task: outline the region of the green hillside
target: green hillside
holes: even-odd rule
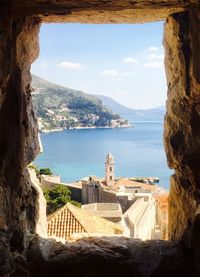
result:
[[[126,127],[127,121],[120,119],[119,115],[113,112],[103,105],[101,100],[94,96],[83,92],[74,90],[57,85],[33,75],[32,76],[32,86],[34,90],[32,94],[33,96],[33,102],[37,113],[40,131],[46,131],[54,129],[82,128],[85,127]]]

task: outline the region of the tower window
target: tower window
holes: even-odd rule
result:
[[[110,167],[110,173],[112,171],[112,167]]]
[[[110,176],[110,180],[112,180],[112,176]]]

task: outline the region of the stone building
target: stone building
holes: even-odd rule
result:
[[[88,180],[82,181],[82,204],[83,202],[82,209],[92,212],[94,215],[98,215],[111,221],[120,223],[125,228],[124,235],[144,240],[155,238],[156,218],[156,207],[154,195],[157,189],[157,186],[134,181],[127,178],[122,178],[115,180],[114,175],[114,159],[111,153],[106,156],[105,171],[105,180],[102,180],[94,176],[89,177]],[[164,221],[163,223],[163,229],[164,227]]]
[[[85,204],[98,203],[105,202],[103,201],[108,202],[104,199],[106,198],[105,194],[103,197],[105,187],[111,187],[115,186],[114,162],[114,159],[110,151],[106,157],[105,166],[105,180],[100,179],[95,176],[91,176],[86,180],[82,180],[82,203]]]
[[[141,182],[134,181],[127,178],[121,178],[116,180],[114,172],[114,159],[110,151],[106,157],[105,166],[105,180],[98,178],[95,176],[91,176],[82,181],[82,204],[103,203],[120,203],[123,212],[126,212],[127,209],[129,209],[136,199],[143,197],[147,202],[150,195],[155,192],[157,187],[153,185],[146,184]]]
[[[115,181],[114,166],[114,159],[110,151],[106,157],[105,166],[105,181],[107,185],[107,186],[111,186],[114,185]]]
[[[89,180],[83,180],[82,183],[82,204],[100,203],[102,202],[103,186],[102,188],[101,182],[99,179],[94,176],[91,176],[87,179]]]
[[[94,204],[90,204],[82,205],[81,208],[83,210],[88,211],[95,215],[97,215],[112,222],[116,223],[120,223],[122,220],[122,212],[121,207],[119,203],[92,203]]]
[[[143,240],[154,239],[155,228],[156,224],[156,219],[155,214],[156,212],[155,199],[151,198],[149,201],[145,201],[143,197],[136,199],[133,204],[123,215],[126,231],[126,235]]]

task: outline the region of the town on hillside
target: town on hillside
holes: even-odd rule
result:
[[[71,191],[71,200],[81,202],[80,208],[70,203],[68,203],[58,209],[47,217],[47,233],[49,237],[54,237],[66,240],[73,240],[74,237],[81,236],[88,234],[109,235],[119,235],[143,240],[156,239],[168,240],[168,193],[160,188],[154,181],[158,181],[158,179],[153,177],[129,178],[115,178],[115,168],[113,155],[109,152],[105,161],[105,178],[98,178],[95,176],[90,176],[70,184],[63,184]],[[46,175],[40,175],[40,185],[43,190],[53,188],[61,183],[60,176]]]
[[[33,103],[37,114],[39,131],[45,133],[53,131],[58,131],[70,129],[99,128],[128,128],[132,125],[125,119],[124,119],[117,113],[113,111],[108,107],[104,105],[102,100],[98,97],[94,95],[71,89],[52,83],[32,74],[32,90]]]

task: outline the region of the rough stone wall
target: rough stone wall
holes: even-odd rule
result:
[[[116,198],[116,193],[114,193],[111,191],[109,191],[103,190],[102,195],[102,202],[105,203],[118,203],[117,196]]]
[[[30,181],[26,167],[36,156],[39,151],[37,122],[35,117],[31,100],[30,75],[30,68],[31,64],[38,55],[38,43],[39,21],[33,18],[22,18],[15,21],[11,17],[8,4],[4,9],[0,9],[0,111],[0,233],[1,237],[5,239],[5,232],[7,241],[9,242],[12,250],[22,252],[25,246],[27,234],[35,231],[35,219],[36,215],[35,202],[37,194]]]
[[[40,179],[41,185],[42,188],[45,189],[51,189],[55,187],[57,185],[61,183],[61,181],[60,176],[55,176],[41,175]]]
[[[30,275],[34,277],[54,276],[65,277],[66,275],[77,277],[108,277],[112,276],[119,277],[145,277],[149,276],[153,277],[184,276],[190,276],[195,277],[199,276],[200,271],[197,270],[199,260],[194,248],[190,250],[182,243],[163,241],[143,241],[117,236],[95,236],[87,235],[86,237],[80,236],[76,239],[74,243],[69,242],[65,244],[57,243],[53,240],[36,239],[32,241],[28,252],[28,256]],[[195,233],[200,231],[198,226]],[[195,254],[193,257],[191,253]]]
[[[83,189],[74,187],[67,185],[69,186],[67,186],[71,193],[71,199],[72,199],[81,203],[82,203],[82,190]]]
[[[199,276],[200,272],[199,262],[200,258],[199,242],[200,220],[198,216],[191,233],[187,230],[184,234],[183,240],[179,243],[152,241],[143,243],[139,241],[118,238],[100,239],[90,238],[73,245],[65,245],[45,240],[32,240],[27,257],[24,250],[28,243],[27,235],[35,231],[37,193],[30,181],[26,168],[27,164],[33,160],[39,151],[37,132],[37,124],[32,105],[30,91],[30,66],[38,54],[38,34],[40,22],[37,15],[45,21],[55,21],[105,23],[118,22],[125,23],[142,22],[162,19],[174,12],[190,10],[168,17],[165,29],[165,36],[164,43],[166,51],[166,57],[165,61],[168,84],[168,93],[167,112],[165,120],[165,145],[169,166],[174,169],[175,173],[171,180],[170,203],[170,238],[175,239],[180,238],[186,226],[192,225],[195,216],[199,211],[200,190],[198,185],[200,181],[200,94],[200,58],[199,54],[200,44],[200,14],[198,0],[184,1],[173,0],[141,1],[104,1],[93,0],[89,1],[19,0],[14,1],[2,0],[0,4],[0,132],[0,276],[44,276],[65,276],[66,272],[70,272],[74,276],[108,276],[112,275],[119,276],[168,276],[173,273],[191,276]],[[18,254],[23,252],[24,256]]]
[[[132,1],[128,0],[111,0],[107,1],[103,0],[61,0],[57,1],[53,0],[16,0],[12,2],[12,11],[14,16],[19,17],[25,14],[32,16],[40,16],[43,22],[71,22],[94,23],[141,23],[159,20],[165,20],[166,17],[173,13],[177,13],[186,9],[190,6],[199,6],[199,0],[189,0],[185,1],[181,0],[136,0]],[[10,0],[2,0],[7,2]]]
[[[170,226],[171,238],[179,238],[185,226],[193,221],[195,215],[198,211],[199,190],[197,185],[199,181],[199,152],[198,148],[199,144],[198,135],[200,128],[198,127],[200,110],[198,100],[199,82],[200,78],[198,68],[200,59],[197,53],[199,48],[199,0],[185,1],[174,0],[170,1],[161,0],[155,1],[146,0],[126,1],[103,1],[99,0],[73,1],[65,0],[61,1],[3,0],[1,4],[0,25],[2,38],[0,42],[0,129],[1,136],[0,141],[0,162],[1,206],[0,210],[1,218],[0,222],[3,230],[10,227],[19,230],[23,229],[34,230],[34,200],[36,194],[27,176],[26,165],[33,160],[38,151],[37,128],[30,95],[30,65],[38,54],[38,40],[39,20],[27,16],[38,16],[44,21],[91,22],[95,23],[110,22],[142,22],[162,19],[174,12],[190,10],[190,12],[179,13],[168,18],[165,29],[166,69],[169,89],[168,93],[169,97],[167,107],[165,138],[166,150],[170,167],[175,169],[175,174],[172,178],[170,200]]]
[[[174,239],[179,239],[186,227],[191,225],[195,217],[200,211],[199,207],[200,201],[200,107],[200,57],[199,53],[200,49],[200,9],[196,8],[184,13],[180,13],[169,17],[165,25],[164,44],[166,54],[165,59],[165,63],[168,89],[167,112],[165,119],[165,132],[164,130],[165,146],[169,166],[174,169],[175,173],[171,178],[171,185],[169,199],[169,238]]]

